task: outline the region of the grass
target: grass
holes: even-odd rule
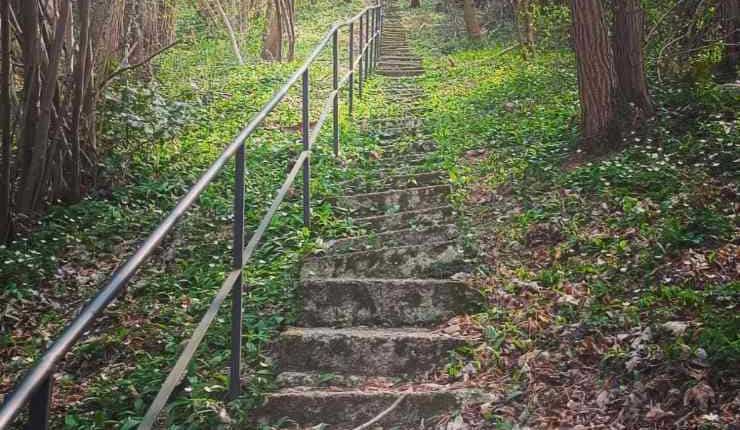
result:
[[[363,6],[358,2],[335,5],[323,0],[298,10],[298,41],[296,62],[281,64],[264,63],[256,58],[261,26],[257,22],[245,37],[247,67],[236,67],[226,42],[218,38],[191,37],[156,63],[156,80],[145,87],[122,80],[107,99],[103,139],[113,149],[101,180],[101,191],[75,206],[55,206],[32,233],[0,249],[2,289],[0,295],[4,308],[0,337],[0,388],[5,392],[108,277],[173,206],[179,198],[295,68],[334,21],[351,16]],[[193,209],[126,289],[55,373],[54,429],[135,428],[230,267],[233,167],[232,163],[201,197]],[[228,405],[221,400],[225,390],[228,359],[229,303],[225,304],[165,414],[168,428],[210,428],[245,419],[248,406],[255,404],[272,381],[272,367],[263,349],[277,330],[294,318],[299,300],[295,286],[297,261],[315,246],[315,237],[347,229],[322,196],[331,194],[333,184],[345,174],[332,155],[326,135],[317,146],[313,161],[314,229],[311,233],[302,227],[300,193],[290,195],[275,218],[244,276],[248,287],[244,332],[245,396]],[[253,230],[300,150],[299,136],[291,131],[299,121],[299,95],[294,90],[247,145],[247,230]],[[345,154],[353,155],[353,136],[343,119]],[[324,54],[314,70],[317,78],[329,74],[330,64]],[[327,91],[325,80],[318,79],[312,89],[316,100]],[[186,29],[196,19],[185,10],[181,26]]]

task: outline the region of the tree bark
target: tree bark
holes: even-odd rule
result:
[[[282,61],[282,37],[283,33],[279,0],[270,0],[268,4],[268,8],[266,25],[262,53],[262,58],[268,61]]]
[[[615,0],[613,47],[617,80],[617,92],[620,105],[628,108],[632,105],[639,110],[638,117],[650,117],[655,113],[652,101],[649,95],[645,71],[643,47],[644,37],[644,12],[641,7],[639,0]]]
[[[411,0],[410,3],[410,7],[413,8],[419,8],[421,6],[420,1],[421,0]]]
[[[11,65],[10,24],[11,26],[9,1],[5,0],[0,3],[0,48],[1,52],[0,65],[0,127],[2,134],[2,163],[0,169],[0,244],[6,243],[10,239],[11,229],[11,176],[10,172],[11,144],[11,111],[10,86]]]
[[[89,45],[89,26],[90,0],[79,0],[79,23],[80,31],[78,51],[76,66],[74,73],[74,93],[72,105],[72,109],[71,130],[72,134],[71,145],[71,170],[70,187],[68,197],[71,202],[78,202],[81,198],[81,141],[80,122],[86,87],[88,80],[86,74],[89,70],[87,64]]]
[[[573,33],[577,62],[577,70],[582,118],[582,137],[588,145],[599,143],[598,140],[608,138],[615,124],[615,85],[616,81],[607,27],[605,23],[601,0],[571,0],[571,10],[573,18]]]
[[[46,71],[44,75],[45,80],[41,93],[39,115],[36,134],[32,152],[32,159],[25,180],[25,186],[19,195],[18,204],[19,210],[26,213],[34,209],[36,203],[41,196],[43,185],[42,180],[45,176],[44,170],[47,163],[48,144],[51,122],[51,114],[55,92],[57,88],[57,78],[64,37],[69,19],[70,2],[62,0],[57,19],[53,43],[48,54],[49,59]]]
[[[467,31],[470,38],[476,41],[480,40],[482,36],[481,29],[476,10],[473,0],[463,0],[463,11],[464,19]]]
[[[722,65],[725,79],[731,81],[737,80],[738,72],[738,63],[740,60],[740,36],[738,33],[738,22],[740,19],[740,0],[721,0],[720,11],[720,16],[725,45],[724,59]]]
[[[533,6],[531,0],[513,0],[519,39],[523,49],[524,56],[526,57],[534,51],[535,43],[535,32]]]

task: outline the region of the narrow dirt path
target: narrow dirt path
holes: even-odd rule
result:
[[[423,95],[413,77],[423,74],[421,60],[410,51],[398,12],[397,2],[391,2],[386,11],[386,21],[377,73],[392,78],[383,90],[389,102],[400,106],[401,115],[370,119],[371,129],[380,131],[383,142],[382,156],[369,176],[346,184],[347,194],[338,199],[339,204],[350,211],[354,223],[368,231],[366,236],[337,239],[325,255],[305,260],[301,275],[304,291],[303,311],[299,326],[286,329],[277,343],[275,353],[281,389],[270,396],[261,413],[263,421],[273,423],[286,418],[304,428],[324,423],[332,429],[351,429],[373,419],[406,393],[406,397],[372,428],[430,428],[445,427],[451,416],[462,408],[465,402],[482,394],[468,390],[450,390],[432,382],[431,375],[444,369],[451,351],[466,344],[466,339],[448,334],[433,327],[467,311],[475,293],[464,284],[449,279],[450,269],[463,264],[463,253],[457,240],[458,229],[454,222],[454,212],[448,201],[450,190],[447,173],[423,171],[423,161],[437,149],[435,143],[425,139],[419,114]]]

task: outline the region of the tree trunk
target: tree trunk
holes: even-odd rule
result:
[[[270,0],[268,4],[268,8],[265,32],[262,53],[262,58],[268,61],[282,61],[282,33],[283,35],[280,9],[279,0]]]
[[[738,33],[738,22],[740,19],[740,0],[722,0],[719,10],[725,44],[725,53],[722,66],[723,70],[723,78],[729,81],[733,81],[737,79],[738,71],[738,63],[740,59],[740,36]]]
[[[11,144],[11,110],[10,87],[11,63],[10,27],[11,23],[9,1],[5,0],[0,3],[0,48],[1,52],[0,65],[0,127],[2,135],[2,162],[0,169],[0,244],[4,244],[9,240],[11,232],[11,176],[10,172]]]
[[[615,0],[614,29],[613,46],[617,79],[617,92],[620,105],[628,108],[632,105],[639,110],[638,117],[642,118],[652,116],[654,112],[653,104],[649,96],[645,71],[643,47],[644,35],[644,12],[641,7],[639,0]]]
[[[613,60],[609,42],[608,30],[605,24],[601,0],[571,0],[571,8],[573,19],[573,36],[577,60],[577,69],[582,117],[582,132],[585,143],[589,144],[598,143],[597,140],[610,137],[615,117],[615,103],[614,96],[616,79],[614,73]]]
[[[238,41],[237,36],[234,31],[232,25],[228,16],[222,6],[219,0],[214,0],[216,8],[223,21],[228,33],[231,42],[232,48],[239,64],[239,65],[243,66],[245,64],[243,59]]]
[[[20,121],[21,125],[20,134],[17,140],[16,170],[22,179],[20,189],[25,189],[25,180],[28,176],[28,170],[33,156],[32,152],[36,133],[36,126],[39,114],[38,103],[40,96],[40,81],[41,47],[39,27],[40,23],[40,14],[38,2],[34,1],[20,1],[20,25],[23,31],[21,45],[23,57],[24,78],[23,91],[23,106]]]
[[[410,7],[413,8],[419,8],[421,6],[420,1],[421,0],[411,0],[410,3]]]
[[[26,213],[32,210],[41,196],[43,185],[42,180],[45,176],[44,170],[47,163],[48,144],[51,122],[51,113],[53,106],[53,100],[57,86],[57,77],[66,29],[69,20],[68,16],[71,2],[64,1],[60,3],[59,15],[57,19],[53,43],[48,54],[49,59],[46,71],[44,75],[45,80],[41,93],[39,115],[36,134],[32,152],[32,159],[25,180],[25,187],[21,190],[18,201],[19,210]]]
[[[463,0],[463,11],[464,19],[467,31],[470,38],[476,41],[481,40],[481,27],[478,19],[476,10],[472,0]]]
[[[87,63],[89,46],[89,24],[90,0],[79,0],[79,24],[80,31],[78,53],[75,71],[74,72],[74,96],[72,104],[72,109],[71,130],[72,134],[71,145],[71,170],[70,187],[68,197],[70,201],[75,202],[81,200],[81,169],[80,164],[81,152],[80,123],[86,88],[88,80],[86,74],[88,71]]]
[[[523,48],[523,52],[526,57],[534,51],[535,43],[535,33],[533,3],[529,0],[513,0],[516,17],[516,21],[519,36],[519,40]]]

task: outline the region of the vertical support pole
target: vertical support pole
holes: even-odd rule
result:
[[[302,134],[303,150],[308,152],[309,148],[310,130],[309,107],[309,69],[307,68],[303,73],[302,86]],[[303,166],[303,210],[304,226],[310,229],[311,225],[310,190],[310,156],[305,159]]]
[[[339,84],[339,42],[338,38],[340,29],[336,28],[333,35],[332,42],[333,74],[333,89],[335,92],[333,103],[333,145],[335,158],[339,156],[339,94],[338,90]]]
[[[245,145],[243,142],[237,151],[235,159],[235,173],[233,209],[234,213],[233,230],[232,261],[232,269],[241,271],[232,288],[231,335],[230,370],[228,393],[228,399],[235,400],[241,393],[240,377],[243,324],[243,307],[242,303],[243,287],[242,271],[244,264],[243,259],[245,220]]]
[[[366,80],[368,77],[370,61],[369,56],[370,52],[369,45],[370,21],[371,15],[371,10],[367,10],[367,16],[365,22],[365,35],[364,42],[365,50],[364,48],[365,56],[365,69],[364,76]]]
[[[350,70],[348,86],[348,113],[351,119],[353,111],[353,103],[354,81],[354,22],[349,23],[349,66]]]
[[[374,30],[373,32],[375,21],[375,9],[371,9],[369,12],[369,28],[368,63],[368,76],[372,74],[373,67],[374,63]]]
[[[360,18],[359,24],[358,35],[358,46],[359,51],[358,53],[359,59],[358,70],[359,68],[358,85],[358,96],[362,98],[364,75],[364,48],[363,43],[364,37],[363,37],[365,13],[363,13]]]
[[[52,398],[52,375],[49,375],[46,379],[31,396],[29,407],[29,420],[26,427],[26,430],[49,430],[49,423],[50,409]]]

